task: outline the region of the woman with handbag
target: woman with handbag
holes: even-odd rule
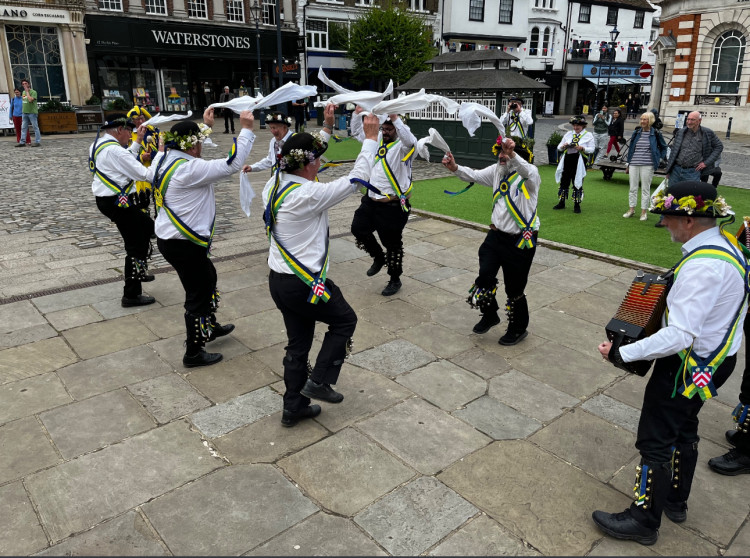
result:
[[[630,140],[627,158],[630,185],[629,196],[629,209],[622,217],[628,218],[634,215],[637,202],[637,197],[639,182],[641,187],[641,221],[646,221],[651,198],[651,185],[654,173],[666,151],[666,144],[660,132],[653,127],[656,118],[650,111],[640,115],[640,126],[635,129]]]
[[[608,127],[609,141],[607,148],[607,157],[614,145],[618,155],[620,154],[620,149],[619,140],[623,137],[624,131],[624,119],[620,109],[614,109],[612,119]]]

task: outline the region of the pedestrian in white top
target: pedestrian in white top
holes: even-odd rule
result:
[[[273,112],[266,115],[266,122],[273,136],[270,142],[268,153],[266,157],[251,165],[245,165],[242,169],[243,172],[257,172],[268,169],[275,170],[280,153],[284,143],[294,134],[290,129],[292,119],[279,112]],[[333,130],[331,126],[329,133]]]

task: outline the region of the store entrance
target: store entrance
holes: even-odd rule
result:
[[[246,84],[251,84],[257,71],[257,63],[254,64],[246,60],[230,60],[209,58],[207,59],[190,59],[189,82],[193,100],[193,110],[197,111],[202,113],[208,105],[218,102],[225,86],[229,86],[231,92],[237,97],[243,79]]]

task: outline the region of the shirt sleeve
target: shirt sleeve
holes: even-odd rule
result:
[[[539,172],[536,166],[526,161],[520,156],[517,155],[513,158],[508,160],[507,166],[509,171],[516,171],[519,175],[525,179],[525,186],[529,192],[536,192],[540,189],[541,180]]]
[[[496,176],[496,165],[492,165],[480,170],[471,169],[471,168],[459,165],[454,174],[463,181],[475,183],[492,188],[495,186]]]
[[[413,134],[410,129],[401,119],[402,118],[397,118],[393,123],[398,133],[398,136],[402,144],[408,148],[413,147],[417,142],[417,138]]]
[[[362,113],[352,113],[350,121],[350,128],[352,136],[357,140],[364,143],[365,137],[363,126],[363,118]]]
[[[272,158],[273,148],[274,143],[272,139],[271,146],[269,147],[269,151],[266,157],[251,165],[252,172],[256,172],[268,169],[274,166],[274,162]]]
[[[108,150],[116,159],[116,167],[119,171],[130,179],[138,181],[152,182],[156,166],[146,167],[137,160],[130,151],[123,149],[118,149],[116,146]]]
[[[529,126],[533,125],[533,118],[530,109],[525,109],[520,112],[519,118],[520,122],[528,129]]]
[[[242,168],[243,162],[249,154],[252,148],[256,136],[252,131],[243,128],[237,138],[237,151],[236,156],[229,165],[226,159],[216,159],[208,161],[201,159],[194,159],[190,162],[189,169],[190,174],[189,178],[183,175],[179,176],[183,181],[183,186],[188,187],[199,187],[216,182],[239,171]]]

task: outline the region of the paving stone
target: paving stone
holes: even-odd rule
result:
[[[440,288],[457,295],[465,297],[468,296],[468,290],[473,284],[476,277],[476,271],[464,271],[466,272],[432,283],[434,286]]]
[[[84,360],[115,352],[154,341],[157,337],[147,328],[138,322],[134,316],[121,317],[100,323],[83,326],[64,331],[62,334],[78,355]],[[127,332],[126,336],[121,332]]]
[[[620,375],[621,379],[615,383],[603,393],[604,394],[636,409],[641,410],[646,385],[650,376],[650,372],[646,377],[640,377],[634,374],[625,373]],[[615,369],[619,373],[619,370]]]
[[[38,556],[83,556],[87,555],[102,556],[163,556],[168,554],[158,538],[152,531],[138,512],[130,511],[122,515],[99,525],[90,530],[67,539],[35,555]]]
[[[208,407],[211,403],[191,387],[186,381],[176,374],[168,374],[135,384],[128,385],[128,389],[155,420],[159,424],[165,424],[176,418],[185,416],[198,410]]]
[[[274,309],[234,320],[236,328],[232,335],[250,349],[256,350],[282,342],[287,341],[287,336],[282,315],[275,307]]]
[[[175,422],[128,439],[123,442],[27,477],[24,483],[39,511],[42,523],[54,543],[74,533],[82,531],[129,510],[190,481],[194,480],[223,465],[222,460],[213,457],[203,445],[199,435],[191,431],[184,422]]]
[[[568,314],[600,325],[605,328],[619,308],[620,300],[615,301],[584,292],[578,292],[560,300],[550,305],[551,308],[562,311]]]
[[[215,403],[224,402],[230,399],[271,384],[280,378],[264,364],[255,358],[253,354],[248,353],[230,359],[226,359],[212,366],[193,369],[186,378],[192,386]]]
[[[597,345],[606,339],[605,333],[601,326],[549,308],[544,308],[532,313],[531,320],[533,327],[533,333],[550,341],[569,347],[589,356],[598,356]]]
[[[491,397],[484,396],[468,404],[465,409],[456,410],[452,414],[470,424],[480,431],[496,440],[507,439],[525,438],[543,426],[540,422],[524,415]]]
[[[638,453],[634,448],[635,434],[611,424],[584,411],[574,409],[549,425],[535,433],[530,440],[551,453],[589,473],[603,482],[608,481]],[[583,432],[587,433],[584,437],[576,434]]]
[[[585,292],[601,297],[614,302],[619,306],[627,292],[627,288],[620,282],[609,278],[586,288]],[[635,276],[634,272],[631,270],[631,281]]]
[[[534,263],[552,267],[580,258],[576,255],[558,250],[551,249],[547,247],[539,245],[535,253],[534,259]]]
[[[590,556],[640,556],[657,557],[661,555],[647,547],[639,544],[635,544],[631,541],[620,540],[604,536],[593,548],[590,552],[585,555]]]
[[[32,417],[26,417],[0,426],[0,447],[5,448],[0,454],[0,483],[20,478],[37,471],[58,463],[60,459],[36,418]],[[2,530],[0,530],[0,537],[2,537]]]
[[[395,335],[387,328],[372,323],[365,319],[358,317],[356,329],[353,338],[353,343],[352,352],[354,353],[380,345],[395,339]],[[317,328],[316,338],[322,340],[324,333],[328,329],[321,326]],[[317,354],[317,352],[313,353],[310,354]]]
[[[532,351],[528,351],[512,359],[515,369],[561,391],[578,398],[587,397],[611,383],[617,378],[620,371],[609,364],[603,363],[600,356],[587,357],[570,348],[551,342],[539,345]]]
[[[330,261],[336,263],[359,259],[363,256],[363,252],[350,240],[343,238],[331,239],[329,244],[330,248]]]
[[[38,297],[32,299],[33,304],[44,314],[52,312],[81,306],[90,305],[101,301],[115,298],[122,295],[122,283],[110,283]]]
[[[180,281],[176,273],[162,273],[156,276],[156,280],[148,284],[148,290],[150,295],[155,297],[159,304],[163,306],[182,305],[185,299],[185,293]]]
[[[461,367],[472,372],[485,379],[489,379],[510,369],[510,365],[506,359],[496,354],[488,352],[478,347],[476,347],[463,353],[453,356],[449,360]]]
[[[421,240],[404,248],[404,252],[409,255],[419,256],[423,256],[431,253],[436,251],[443,250],[444,247],[440,245],[425,241]]]
[[[387,280],[378,276],[376,276],[370,280],[360,280],[355,284],[346,285],[342,290],[346,300],[355,311],[359,319],[367,319],[371,323],[375,323],[365,313],[365,311],[381,305],[388,299],[380,294],[386,284]],[[406,292],[407,283],[407,278],[402,275],[402,288],[394,297],[398,300],[402,300],[410,294]],[[416,292],[420,289],[413,289],[412,293]],[[389,324],[388,329],[393,329]],[[417,285],[424,285],[422,282]],[[380,322],[376,325],[382,325]]]
[[[443,221],[431,219],[422,219],[418,220],[411,220],[406,227],[415,231],[432,234],[437,234],[454,230],[460,227],[456,225]]]
[[[405,399],[413,396],[412,392],[378,373],[345,364],[342,370],[335,389],[346,396],[342,403],[333,405],[318,401],[324,409],[322,413],[315,420],[332,432],[338,431]]]
[[[402,297],[409,303],[427,310],[433,310],[452,303],[463,300],[460,296],[432,286],[427,287],[405,297]]]
[[[97,322],[102,321],[103,317],[91,306],[81,306],[52,312],[45,315],[46,320],[57,330],[61,331]]]
[[[0,487],[0,515],[3,519],[3,528],[0,532],[0,554],[7,556],[18,556],[30,554],[47,546],[47,539],[39,523],[32,505],[21,482],[16,482]]]
[[[183,330],[182,334],[172,337],[152,342],[148,345],[156,351],[160,359],[167,363],[172,369],[185,373],[189,371],[182,363],[185,352],[185,334]],[[226,360],[232,359],[238,356],[248,353],[249,349],[235,338],[234,333],[218,339],[210,343],[207,347],[207,352],[221,353]]]
[[[49,325],[45,324],[19,329],[9,333],[4,333],[0,334],[0,349],[22,345],[42,340],[56,337],[59,333]]]
[[[78,402],[51,410],[41,414],[40,418],[63,457],[67,460],[78,455],[92,451],[155,427],[153,421],[138,403],[123,389],[100,395]]]
[[[431,235],[423,238],[424,242],[429,242],[434,244],[438,244],[445,247],[451,247],[459,245],[474,245],[477,243],[476,239],[470,238],[466,238],[465,236],[456,234],[452,231]]]
[[[225,434],[241,426],[247,425],[273,413],[280,411],[282,407],[282,398],[267,386],[228,401],[194,413],[190,418],[194,425],[208,438],[214,438]]]
[[[353,355],[348,359],[349,363],[392,377],[424,365],[436,359],[433,355],[410,342],[400,339],[395,340]]]
[[[83,361],[60,369],[57,374],[64,383],[66,388],[77,401],[94,395],[112,390],[171,372],[172,368],[160,359],[155,351],[147,346],[138,346],[132,348]]]
[[[432,321],[458,333],[469,335],[472,331],[473,326],[480,320],[481,315],[476,309],[472,309],[464,300],[442,305],[431,311],[431,317]]]
[[[435,270],[443,266],[435,262],[433,256],[428,256],[423,257],[413,256],[405,257],[403,263],[404,275],[408,277],[416,284],[422,286],[426,286],[427,284],[411,277],[417,274]]]
[[[464,423],[446,413],[419,399],[410,399],[358,424],[358,428],[410,465],[424,474],[434,474],[457,460],[489,443],[490,439]]]
[[[306,498],[277,470],[270,465],[238,465],[215,472],[144,505],[142,509],[174,555],[239,555],[266,541],[318,511],[317,507]]]
[[[579,555],[589,550],[602,535],[591,520],[591,512],[596,509],[624,509],[630,501],[625,496],[607,487],[577,468],[551,456],[528,442],[519,440],[496,442],[456,463],[438,477],[442,482],[488,514],[516,537],[522,539],[543,554],[560,555]]]
[[[482,239],[469,239],[461,243],[447,247],[442,250],[426,254],[422,257],[429,261],[445,267],[456,268],[476,274],[478,266],[477,247],[481,245]],[[425,237],[426,241],[432,237]],[[458,236],[464,235],[454,235],[454,239]]]
[[[0,424],[62,405],[66,404],[72,401],[58,377],[53,373],[42,374],[42,375],[17,381],[0,386]]]
[[[734,428],[736,424],[731,416],[731,414],[734,408],[723,404],[711,397],[701,409],[699,419],[699,428],[698,432],[701,440],[709,440],[720,445],[729,447],[726,440],[725,435],[726,430]]]
[[[640,417],[640,411],[613,399],[605,395],[597,395],[583,403],[582,408],[589,412],[602,418],[626,430],[635,434],[637,430]]]
[[[0,305],[0,334],[7,334],[15,331],[29,328],[35,326],[46,325],[46,321],[39,311],[28,300],[24,300],[4,305]]]
[[[567,265],[558,265],[547,270],[534,275],[535,282],[542,283],[568,293],[573,293],[581,291],[605,279],[604,276],[589,272],[577,269]]]
[[[539,556],[539,553],[508,533],[494,521],[485,515],[482,515],[473,519],[429,552],[429,556]]]
[[[532,275],[527,284],[525,292],[529,309],[532,314],[529,328],[532,332],[535,325],[533,316],[533,312],[568,296],[569,294],[554,287],[535,281]],[[504,298],[499,297],[499,302],[502,306]]]
[[[78,360],[77,356],[73,353],[63,339],[58,337],[34,342],[26,345],[0,350],[0,385],[49,372],[65,366]]]
[[[107,320],[120,317],[134,315],[150,311],[161,306],[157,301],[153,305],[129,307],[127,308],[122,307],[121,298],[117,296],[117,298],[102,301],[92,304],[92,307],[103,316]],[[149,294],[144,291],[144,294]]]
[[[166,307],[158,305],[149,305],[151,306],[141,307],[142,311],[137,313],[137,319],[157,336],[160,338],[169,338],[180,334],[184,334],[185,329],[184,316],[184,308],[180,305],[174,305]]]
[[[743,556],[747,555],[747,549],[750,548],[750,524],[746,523],[739,531],[737,537],[732,542],[726,551],[725,556]]]
[[[249,556],[383,556],[388,555],[363,533],[351,520],[320,512],[303,521],[277,537],[245,555]]]
[[[465,274],[466,270],[458,268],[446,267],[441,267],[436,269],[427,271],[414,275],[413,278],[428,284],[433,284],[446,279]]]
[[[362,310],[362,317],[374,324],[394,330],[399,330],[415,326],[423,322],[429,321],[429,314],[425,311],[417,307],[399,300],[392,300],[382,304]]]
[[[338,514],[350,516],[414,476],[414,471],[374,443],[370,439],[351,428],[347,428],[294,454],[279,461],[278,464],[286,474],[304,489],[306,493],[326,509]]]
[[[486,381],[448,361],[443,360],[430,363],[424,367],[397,377],[397,381],[422,397],[445,410],[450,411],[461,407],[485,394],[487,387]]]
[[[565,266],[572,267],[581,270],[594,273],[606,277],[612,277],[621,274],[625,269],[621,266],[608,262],[591,258],[579,257],[578,258],[569,260],[563,263]]]
[[[449,358],[470,349],[474,346],[471,340],[467,337],[469,329],[466,334],[460,333],[433,322],[429,322],[412,327],[402,332],[401,336],[405,339],[421,347],[431,353],[444,358]]]
[[[404,556],[421,554],[478,512],[476,508],[453,491],[432,477],[421,477],[395,491],[357,515],[354,520],[392,555]],[[429,516],[431,521],[424,521],[425,516]]]
[[[244,288],[229,292],[222,292],[221,297],[221,303],[217,317],[220,323],[229,323],[240,318],[253,315],[262,312],[277,308],[274,303],[267,288],[255,286]]]
[[[505,374],[492,378],[489,382],[489,395],[526,415],[542,422],[550,421],[561,414],[567,408],[573,407],[579,403],[578,399],[564,393],[515,370],[511,370]]]

